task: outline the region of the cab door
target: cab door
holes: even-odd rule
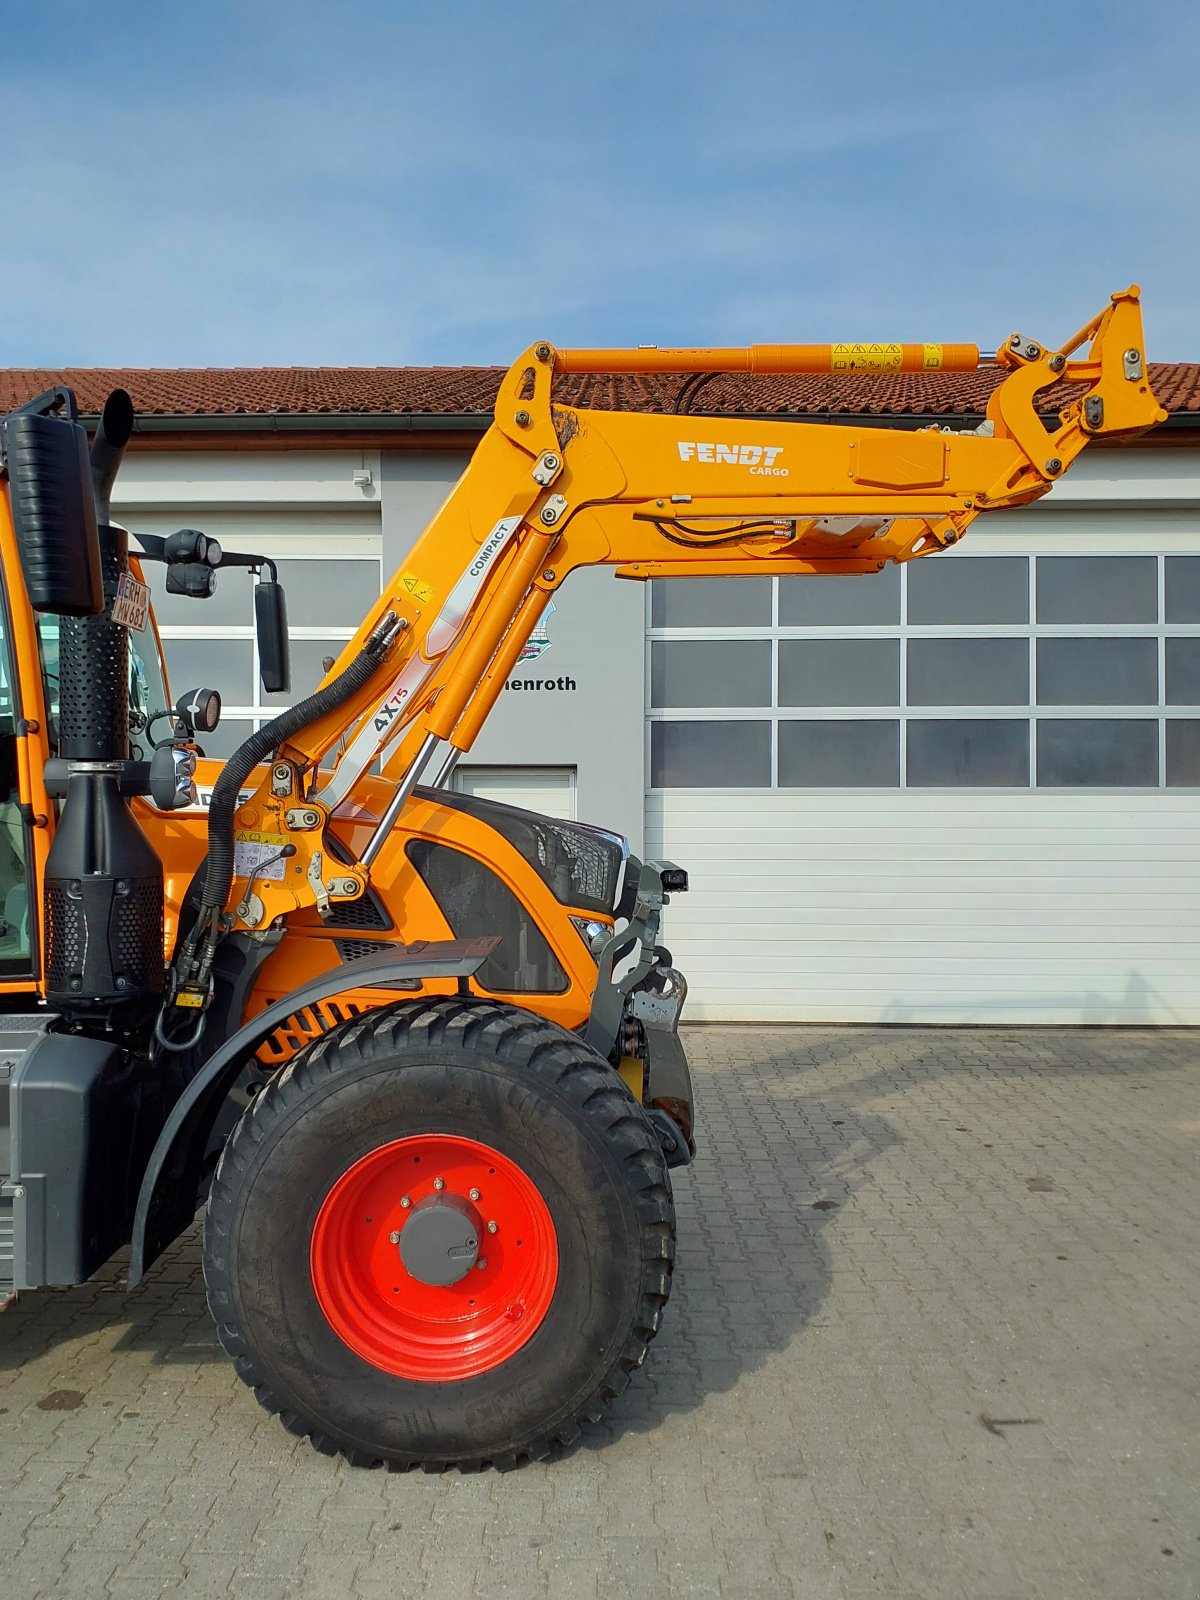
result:
[[[22,803],[18,731],[26,732],[14,669],[9,606],[0,605],[0,992],[32,987],[35,902],[32,867],[33,859],[29,806]]]

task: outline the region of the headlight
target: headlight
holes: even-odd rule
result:
[[[593,920],[571,917],[570,920],[592,955],[598,955],[611,933],[609,925]]]

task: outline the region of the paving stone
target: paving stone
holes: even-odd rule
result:
[[[0,1532],[7,1558],[0,1592],[17,1600],[145,1600],[178,1590],[190,1599],[523,1600],[672,1600],[672,1596],[828,1600],[1193,1600],[1200,1591],[1200,1403],[1191,1369],[1200,1304],[1200,1176],[1195,1159],[1200,1046],[1188,1030],[709,1028],[688,1033],[698,1087],[701,1157],[676,1179],[680,1239],[675,1294],[651,1358],[599,1428],[553,1464],[473,1477],[358,1472],[314,1453],[258,1408],[225,1362],[206,1312],[194,1228],[130,1295],[117,1257],[90,1286],[25,1294],[0,1321]]]

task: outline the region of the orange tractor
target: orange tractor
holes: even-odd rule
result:
[[[252,571],[265,687],[288,689],[286,614],[269,559],[225,552],[196,530],[139,540],[111,522],[109,493],[134,421],[128,396],[112,395],[89,448],[70,390],[50,391],[0,422],[4,599],[0,645],[0,1293],[82,1281],[125,1245],[133,1284],[205,1205],[204,1272],[220,1339],[260,1401],[318,1447],[370,1465],[510,1465],[566,1443],[626,1386],[659,1327],[671,1285],[675,1230],[670,1173],[695,1152],[691,1081],[677,1029],[687,985],[659,940],[661,909],[688,881],[673,863],[636,860],[618,835],[450,792],[448,775],[475,738],[551,596],[577,566],[610,565],[625,579],[742,574],[862,574],[953,547],[979,513],[1037,500],[1092,438],[1131,438],[1164,417],[1147,382],[1137,289],[1128,290],[1058,350],[1014,334],[994,359],[1004,371],[979,429],[918,431],[570,409],[553,401],[555,373],[968,369],[980,354],[967,346],[768,346],[748,350],[526,351],[502,381],[492,424],[462,478],[320,685],[249,737],[223,767],[202,758],[221,707],[210,690],[169,698],[143,576],[146,562],[164,563],[168,590],[203,598],[229,566]],[[1061,381],[1060,410],[1045,421],[1037,396]]]

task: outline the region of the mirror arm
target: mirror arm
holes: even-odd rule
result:
[[[263,567],[267,568],[272,582],[278,581],[276,564],[273,559],[262,555],[232,552],[223,549],[218,568],[235,567],[247,568],[256,573]]]
[[[136,539],[141,548],[141,554],[143,558],[166,564],[167,560],[165,553],[165,539],[159,536],[155,536],[133,531],[130,535]]]
[[[278,582],[276,561],[269,557],[255,554],[232,552],[222,549],[220,560],[216,565],[216,570],[228,567],[246,568],[256,574],[264,567],[268,570],[272,582]],[[165,553],[166,538],[137,532],[131,535],[137,540],[145,559],[171,564],[171,560]]]

